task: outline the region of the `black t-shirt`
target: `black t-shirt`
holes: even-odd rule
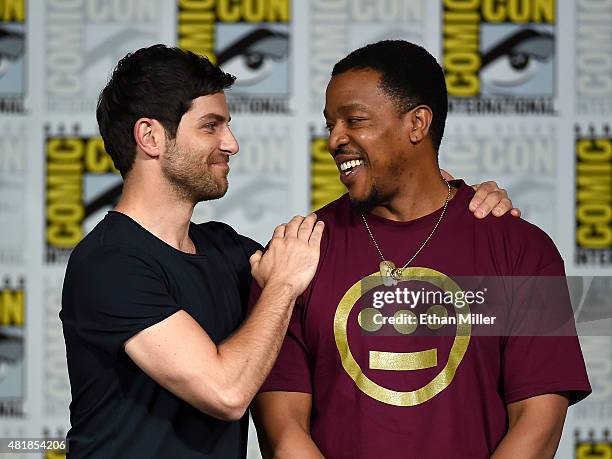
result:
[[[261,246],[222,223],[190,224],[189,234],[197,249],[197,255],[186,254],[163,242],[124,214],[111,211],[74,250],[67,267],[60,315],[63,325],[72,395],[70,414],[72,427],[68,433],[70,457],[121,458],[244,458],[246,451],[247,417],[238,422],[225,422],[204,414],[163,388],[141,370],[125,353],[123,345],[131,336],[183,309],[198,322],[215,343],[219,343],[237,329],[245,317],[249,287],[251,282],[249,256]]]

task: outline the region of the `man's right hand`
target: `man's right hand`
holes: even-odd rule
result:
[[[294,297],[299,296],[308,286],[315,274],[319,259],[320,251],[320,243],[324,225],[322,221],[317,222],[316,214],[312,213],[306,217],[296,216],[287,223],[276,227],[269,245],[265,253],[258,251],[253,254],[250,259],[251,267],[251,273],[262,289],[267,285],[283,285],[290,288]]]

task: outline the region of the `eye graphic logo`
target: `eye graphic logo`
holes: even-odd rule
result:
[[[531,28],[524,29],[512,26],[482,26],[481,41],[483,46],[482,63],[480,72],[481,90],[481,95],[504,96],[508,95],[521,96],[553,96],[554,48],[554,35],[546,31],[541,32]]]
[[[6,30],[0,27],[0,77],[4,77],[10,69],[11,65],[24,55],[25,47],[25,38],[22,32]]]
[[[237,77],[233,89],[227,93],[228,105],[231,112],[271,113],[287,113],[289,92],[289,37],[287,25],[262,23],[257,25],[247,24],[217,24],[217,63],[226,71]]]
[[[25,314],[25,280],[22,276],[17,280],[7,275],[3,280],[3,284],[0,288],[0,417],[19,417],[23,415],[22,411],[24,378],[24,336]]]
[[[244,33],[224,47],[217,57],[219,65],[226,71],[238,77],[235,84],[236,89],[245,89],[252,93],[287,92],[287,63],[289,47],[289,37],[287,33],[274,31],[266,28],[255,28],[254,30]]]
[[[15,113],[20,113],[24,112],[23,100],[25,96],[25,47],[25,1],[8,2],[0,10],[0,112]]]
[[[444,2],[443,23],[443,64],[449,95],[449,112],[476,114],[555,114],[556,80],[555,39],[556,4],[554,0],[525,0],[520,2],[473,2],[469,5],[459,2]]]
[[[220,0],[209,2],[196,2],[178,0],[178,44],[182,48],[207,57],[227,72],[235,75],[237,79],[231,91],[226,94],[229,108],[232,113],[289,113],[290,79],[290,0],[240,0],[236,1]]]
[[[446,362],[440,362],[438,356],[444,350],[435,348],[424,349],[414,352],[390,352],[380,349],[368,349],[368,364],[370,370],[394,371],[401,372],[407,371],[416,372],[434,368],[434,377],[416,389],[404,391],[392,389],[377,381],[375,373],[365,374],[363,367],[367,363],[359,361],[354,350],[356,336],[349,337],[348,329],[356,322],[364,330],[375,331],[368,309],[363,309],[360,314],[356,314],[355,305],[371,290],[384,284],[380,273],[374,273],[352,285],[339,302],[334,319],[334,337],[344,370],[362,392],[374,399],[390,405],[405,407],[420,405],[436,396],[450,385],[469,345],[471,333],[471,323],[457,323],[455,335]],[[445,292],[458,293],[462,290],[452,279],[440,272],[427,268],[414,267],[404,269],[400,283],[414,281],[427,282]],[[429,313],[438,316],[446,316],[449,312],[439,304],[430,308]],[[469,317],[470,309],[467,304],[460,308],[454,305],[455,316]],[[417,327],[406,324],[395,328],[399,333],[407,335],[413,332]],[[408,310],[404,314],[415,314]]]

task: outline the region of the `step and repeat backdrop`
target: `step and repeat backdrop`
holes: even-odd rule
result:
[[[507,190],[526,218],[550,233],[564,257],[568,274],[606,276],[612,273],[612,0],[74,0],[0,0],[0,437],[63,437],[69,427],[70,392],[59,313],[63,272],[72,249],[118,200],[122,182],[106,153],[95,122],[96,98],[117,61],[128,52],[155,43],[174,45],[205,55],[239,78],[227,96],[241,152],[233,159],[229,193],[223,199],[197,206],[193,221],[221,220],[264,244],[278,223],[321,206],[343,193],[336,168],[327,153],[322,98],[333,64],[356,47],[386,38],[400,38],[422,44],[438,58],[446,73],[450,98],[449,119],[440,154],[442,168],[473,183],[492,178]],[[594,394],[570,410],[557,458],[612,458],[612,337],[587,335],[581,339]],[[258,457],[255,435],[250,436],[250,457]],[[65,457],[60,449],[42,455],[48,458]]]

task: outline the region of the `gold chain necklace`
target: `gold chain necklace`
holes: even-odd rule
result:
[[[383,279],[383,283],[388,286],[397,284],[398,281],[401,280],[403,270],[416,258],[432,237],[440,223],[446,211],[450,199],[451,191],[451,186],[447,181],[448,192],[443,209],[439,218],[431,232],[413,256],[407,261],[403,267],[397,268],[393,262],[386,259],[383,254],[367,222],[364,214],[361,214],[365,227],[377,250],[382,260],[379,265],[380,273]]]

